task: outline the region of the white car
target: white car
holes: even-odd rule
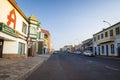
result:
[[[81,52],[79,51],[77,51],[76,54],[81,54]]]
[[[86,56],[91,56],[91,57],[95,55],[90,51],[85,51],[83,54]]]

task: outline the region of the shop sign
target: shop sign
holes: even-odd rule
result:
[[[14,37],[16,37],[16,31],[10,27],[9,27],[6,25],[2,23],[0,23],[0,31],[9,35],[10,35]]]
[[[12,9],[9,13],[8,17],[7,15],[8,20],[7,25],[9,26],[12,22],[13,26],[13,29],[17,28],[16,27],[16,14],[14,9]]]

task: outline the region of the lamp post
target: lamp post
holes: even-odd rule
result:
[[[76,52],[78,47],[77,47],[79,44],[79,39],[75,39],[74,42],[73,46],[74,48],[74,52]]]
[[[112,25],[108,22],[104,20],[103,22],[107,23],[110,27]]]

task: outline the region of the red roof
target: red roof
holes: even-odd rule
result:
[[[50,35],[49,31],[42,29],[41,28],[41,32],[46,34],[49,35]]]

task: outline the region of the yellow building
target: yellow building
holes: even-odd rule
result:
[[[43,46],[43,52],[44,54],[49,53],[51,53],[52,48],[51,45],[51,37],[49,31],[42,29],[41,28],[41,32],[42,32],[44,36],[43,41],[44,39]]]

